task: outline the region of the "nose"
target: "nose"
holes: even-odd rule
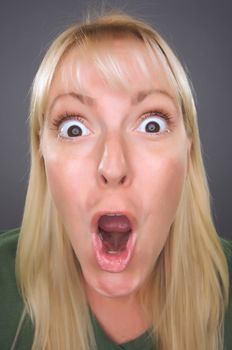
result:
[[[101,185],[115,187],[119,185],[124,185],[124,186],[128,185],[130,181],[130,177],[128,160],[126,156],[126,147],[122,140],[116,134],[112,134],[108,136],[103,145],[103,149],[98,167],[98,174],[99,180]]]

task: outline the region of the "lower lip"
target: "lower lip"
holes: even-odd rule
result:
[[[132,258],[136,240],[136,236],[134,232],[130,234],[126,247],[123,251],[112,253],[111,254],[105,251],[102,241],[99,235],[96,233],[93,234],[93,245],[97,262],[100,268],[105,271],[117,273],[125,270]]]

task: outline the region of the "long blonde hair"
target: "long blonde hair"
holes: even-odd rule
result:
[[[43,161],[40,150],[40,135],[43,127],[45,106],[50,86],[57,68],[63,58],[72,48],[89,47],[94,44],[97,50],[97,40],[103,36],[110,39],[115,35],[132,36],[144,44],[150,54],[158,53],[166,66],[168,75],[175,87],[182,112],[187,133],[192,140],[192,145],[188,177],[185,183],[181,199],[168,239],[157,261],[153,272],[140,294],[145,309],[152,313],[154,343],[158,342],[159,350],[223,350],[223,326],[224,314],[228,301],[228,269],[226,259],[212,221],[208,188],[202,159],[195,107],[189,82],[180,63],[168,45],[154,29],[148,25],[124,14],[109,14],[80,25],[74,25],[61,34],[50,47],[38,71],[33,84],[30,119],[31,125],[31,170],[24,214],[17,254],[16,271],[25,305],[26,312],[30,317],[35,327],[33,350],[41,349],[52,350],[90,350],[96,347],[88,306],[83,286],[83,278],[81,270],[49,193]],[[104,60],[104,74],[109,75],[111,79],[119,73],[114,71],[108,60]],[[99,54],[102,63],[103,55]]]

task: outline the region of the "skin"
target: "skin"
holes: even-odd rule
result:
[[[134,338],[143,332],[149,326],[138,303],[137,292],[149,275],[168,238],[170,227],[173,222],[187,174],[189,154],[191,143],[187,136],[175,92],[168,81],[166,71],[157,57],[152,64],[142,44],[137,41],[129,39],[120,39],[111,44],[115,53],[128,73],[131,89],[127,91],[108,84],[94,66],[90,55],[82,57],[76,49],[67,54],[55,75],[48,98],[45,123],[41,141],[41,150],[45,165],[47,180],[54,201],[65,227],[68,236],[82,269],[86,284],[87,297],[95,314],[106,331],[117,342],[123,342]],[[125,270],[119,273],[108,272],[101,269],[97,263],[94,252],[90,225],[94,214],[100,210],[129,211],[136,219],[136,243],[132,258]],[[81,114],[84,118],[89,135],[70,139],[59,137],[59,127],[53,123],[66,114]],[[161,120],[166,124],[165,131],[158,134],[154,134],[139,130],[142,124],[141,117],[151,111],[167,113],[171,121]],[[132,63],[129,49],[133,46],[139,50],[143,50],[151,81],[146,77],[138,65]],[[77,61],[85,80],[81,91],[76,81]],[[68,93],[81,93],[89,97],[81,100]],[[150,91],[154,91],[145,97],[140,91]]]

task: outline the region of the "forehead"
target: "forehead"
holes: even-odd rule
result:
[[[129,38],[118,38],[111,40],[104,40],[93,43],[90,45],[81,46],[72,48],[62,59],[54,76],[49,95],[49,101],[58,95],[73,92],[81,93],[92,98],[100,98],[103,91],[108,92],[115,90],[124,94],[128,94],[132,96],[138,91],[148,91],[153,89],[165,92],[173,97],[176,103],[178,99],[177,90],[170,69],[159,51],[146,47],[145,43],[137,39]]]

